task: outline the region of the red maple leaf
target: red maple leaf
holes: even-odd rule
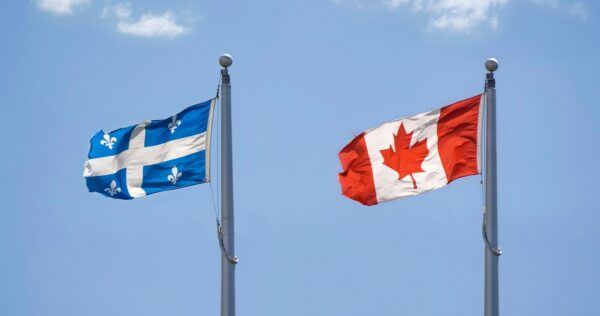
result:
[[[390,145],[389,149],[385,149],[380,151],[384,159],[383,164],[394,170],[399,174],[399,180],[400,180],[410,174],[412,180],[414,189],[417,189],[417,185],[412,173],[425,172],[421,169],[421,165],[425,157],[428,155],[429,151],[426,145],[426,139],[416,142],[411,148],[410,144],[413,132],[407,134],[405,129],[401,123],[400,125],[397,134],[394,135],[394,144],[395,149]]]

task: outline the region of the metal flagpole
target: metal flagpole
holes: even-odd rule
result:
[[[484,237],[486,238],[485,259],[485,283],[484,316],[499,316],[499,295],[498,272],[498,263],[501,252],[498,248],[497,219],[497,176],[496,153],[496,94],[495,81],[493,72],[498,69],[498,60],[491,58],[486,61],[485,66],[488,71],[485,84],[486,116],[485,179]]]
[[[230,78],[228,70],[233,61],[231,55],[224,54],[219,57],[219,62],[223,69],[221,69],[221,134],[222,138],[221,157],[222,161],[221,166],[221,219],[219,229],[219,237],[222,250],[221,267],[221,316],[235,316],[235,265],[238,259],[234,256],[229,256],[234,253],[234,216],[233,193],[232,139],[231,116],[231,91]]]

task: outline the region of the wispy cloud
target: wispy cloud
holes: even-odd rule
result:
[[[115,18],[117,21],[117,30],[122,33],[133,36],[150,38],[155,37],[161,37],[174,38],[184,33],[187,29],[176,21],[175,15],[170,9],[161,14],[154,14],[149,12],[140,16],[139,18],[134,18],[130,3],[125,2],[103,7],[101,18]]]
[[[567,14],[575,16],[583,20],[587,19],[589,14],[587,9],[585,5],[581,2],[577,1],[555,0],[531,0],[536,4],[548,7],[555,10],[563,12]]]
[[[412,12],[424,14],[428,16],[428,26],[433,29],[445,30],[469,33],[485,24],[493,29],[498,27],[498,19],[497,12],[498,8],[506,4],[508,0],[382,0],[384,5],[393,10],[402,7],[409,7]]]
[[[115,17],[119,19],[123,19],[128,18],[131,16],[132,12],[130,3],[117,3],[117,4],[104,7],[101,16],[103,18],[111,17]]]
[[[427,17],[428,21],[428,28],[435,30],[442,30],[461,33],[469,33],[479,30],[483,27],[494,29],[498,28],[499,20],[498,11],[509,3],[509,0],[329,0],[338,3],[345,3],[353,5],[360,9],[364,9],[369,4],[381,5],[390,10],[397,10],[403,8],[407,9],[414,14],[421,14]],[[528,0],[531,2],[557,10],[584,19],[588,17],[588,12],[586,8],[580,1],[574,0]]]
[[[51,13],[57,15],[65,15],[74,14],[75,10],[81,7],[88,5],[90,1],[88,0],[36,0],[36,4],[40,9]]]

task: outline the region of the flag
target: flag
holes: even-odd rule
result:
[[[480,174],[481,152],[481,138],[483,99],[481,94],[429,112],[405,118],[400,118],[364,132],[356,137],[340,151],[339,157],[343,170],[339,175],[339,181],[344,195],[366,205],[373,205],[383,202],[414,195],[443,187],[454,180],[466,176]]]
[[[215,103],[215,98],[189,107],[167,119],[147,121],[107,133],[101,130],[91,138],[88,159],[84,166],[84,175],[89,192],[98,192],[108,197],[119,199],[132,199],[163,191],[175,189],[210,181],[210,143],[212,116]]]

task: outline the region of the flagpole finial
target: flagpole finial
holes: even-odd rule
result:
[[[223,68],[227,68],[231,66],[233,62],[232,56],[229,54],[222,54],[219,58],[219,63]]]
[[[497,70],[499,66],[498,61],[496,58],[490,58],[486,60],[485,65],[486,69],[490,72],[493,72]]]

